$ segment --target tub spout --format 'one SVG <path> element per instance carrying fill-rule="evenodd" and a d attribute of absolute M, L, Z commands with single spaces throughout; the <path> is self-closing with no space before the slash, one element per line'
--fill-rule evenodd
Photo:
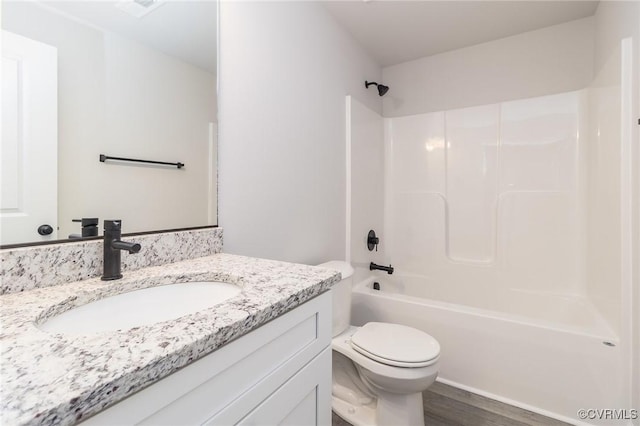
<path fill-rule="evenodd" d="M 371 270 L 377 270 L 386 271 L 389 275 L 393 274 L 394 270 L 394 269 L 391 265 L 387 266 L 378 265 L 372 262 L 371 261 L 369 268 Z"/>

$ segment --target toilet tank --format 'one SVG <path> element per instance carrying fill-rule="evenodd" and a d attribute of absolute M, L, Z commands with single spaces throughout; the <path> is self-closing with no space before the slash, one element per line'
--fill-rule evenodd
<path fill-rule="evenodd" d="M 348 328 L 350 324 L 351 309 L 352 282 L 354 270 L 349 263 L 342 261 L 330 261 L 317 266 L 338 271 L 342 274 L 342 280 L 333 286 L 331 290 L 333 302 L 333 318 L 332 327 L 333 337 L 337 336 Z"/>

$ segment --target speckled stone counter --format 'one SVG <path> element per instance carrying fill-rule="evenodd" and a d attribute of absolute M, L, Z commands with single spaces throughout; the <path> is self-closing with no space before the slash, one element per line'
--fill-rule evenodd
<path fill-rule="evenodd" d="M 0 394 L 0 423 L 4 425 L 25 424 L 73 424 L 94 414 L 286 312 L 329 289 L 340 277 L 338 272 L 315 267 L 223 254 L 215 255 L 131 271 L 121 280 L 104 282 L 97 278 L 0 296 L 1 345 L 0 372 L 2 383 Z M 173 320 L 123 331 L 95 333 L 78 336 L 51 334 L 40 330 L 37 325 L 66 310 L 107 296 L 158 285 L 199 280 L 215 280 L 235 283 L 242 288 L 241 293 L 209 309 Z"/>

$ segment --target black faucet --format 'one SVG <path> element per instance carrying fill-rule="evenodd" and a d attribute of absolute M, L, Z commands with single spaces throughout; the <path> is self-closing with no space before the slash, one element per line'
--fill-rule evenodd
<path fill-rule="evenodd" d="M 83 218 L 81 219 L 73 219 L 72 222 L 76 222 L 81 223 L 81 234 L 70 234 L 68 239 L 76 239 L 81 238 L 98 236 L 98 232 L 99 218 Z"/>
<path fill-rule="evenodd" d="M 390 264 L 387 268 L 387 266 L 378 265 L 372 262 L 371 261 L 369 268 L 371 270 L 377 270 L 386 271 L 389 275 L 393 274 L 394 270 L 394 269 Z"/>
<path fill-rule="evenodd" d="M 141 244 L 121 241 L 121 236 L 122 220 L 104 220 L 104 248 L 103 257 L 104 265 L 103 274 L 100 280 L 108 281 L 122 278 L 121 269 L 121 250 L 126 250 L 131 254 L 140 252 Z"/>

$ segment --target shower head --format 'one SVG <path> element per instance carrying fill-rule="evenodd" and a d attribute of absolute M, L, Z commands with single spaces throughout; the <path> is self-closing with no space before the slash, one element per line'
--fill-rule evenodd
<path fill-rule="evenodd" d="M 378 90 L 379 96 L 383 96 L 388 92 L 389 88 L 389 87 L 375 82 L 371 82 L 365 81 L 365 87 L 367 88 L 371 85 L 376 85 Z"/>

